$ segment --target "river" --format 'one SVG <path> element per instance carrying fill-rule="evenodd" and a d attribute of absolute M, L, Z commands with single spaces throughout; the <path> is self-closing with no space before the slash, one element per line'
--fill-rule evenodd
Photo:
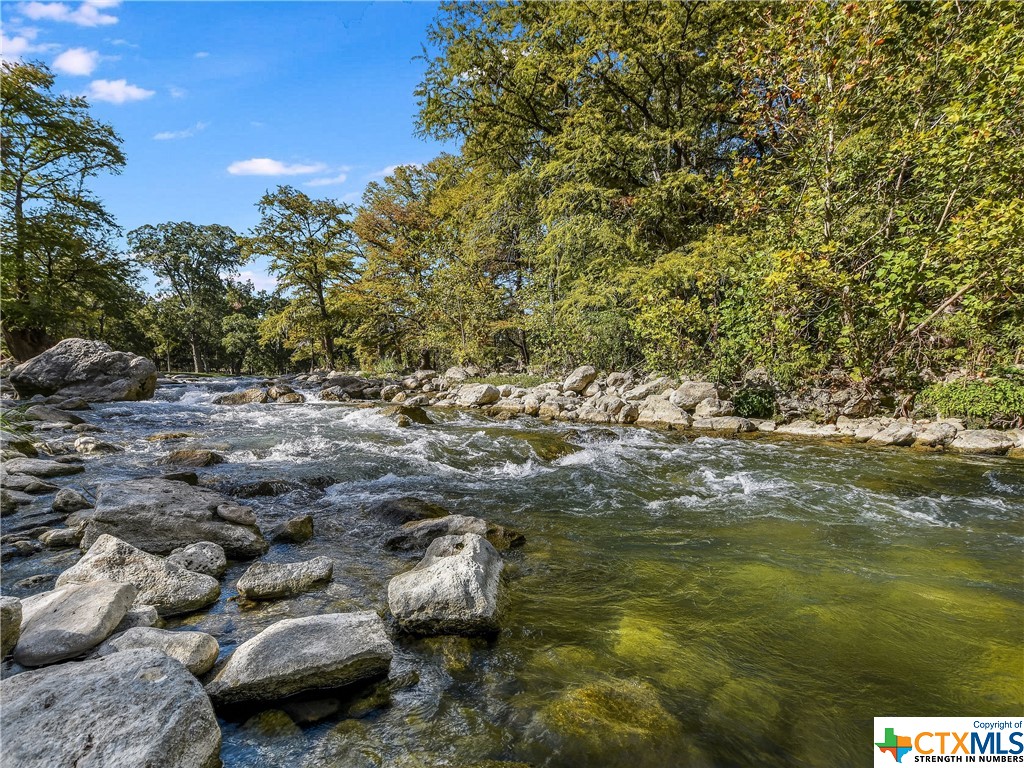
<path fill-rule="evenodd" d="M 212 397 L 252 382 L 215 381 L 159 388 L 153 401 L 99 405 L 91 416 L 127 453 L 89 460 L 88 483 L 146 474 L 171 447 L 201 445 L 223 452 L 228 462 L 199 472 L 205 481 L 225 490 L 253 480 L 281 479 L 295 486 L 282 496 L 250 499 L 263 529 L 297 514 L 312 512 L 317 533 L 308 544 L 274 546 L 266 559 L 285 562 L 325 555 L 337 559 L 333 584 L 326 589 L 252 609 L 239 605 L 232 586 L 247 564 L 233 564 L 224 579 L 222 599 L 209 611 L 169 622 L 215 634 L 225 657 L 241 642 L 278 620 L 320 612 L 371 609 L 385 614 L 387 580 L 416 562 L 380 547 L 388 528 L 363 510 L 370 501 L 411 495 L 516 528 L 528 537 L 525 547 L 506 555 L 504 628 L 495 639 L 398 639 L 391 695 L 305 704 L 222 721 L 224 766 L 468 766 L 487 760 L 522 761 L 535 766 L 861 766 L 872 761 L 871 717 L 885 715 L 1008 716 L 1024 712 L 1024 462 L 767 438 L 717 439 L 631 428 L 583 427 L 524 419 L 499 423 L 471 413 L 431 410 L 434 426 L 399 427 L 372 408 L 314 402 L 298 405 L 213 406 Z M 72 555 L 51 553 L 9 563 L 5 581 L 68 567 Z M 192 436 L 172 443 L 145 439 L 163 431 Z"/>

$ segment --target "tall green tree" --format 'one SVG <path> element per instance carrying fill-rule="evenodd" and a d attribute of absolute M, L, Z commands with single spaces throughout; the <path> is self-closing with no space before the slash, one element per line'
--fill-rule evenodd
<path fill-rule="evenodd" d="M 356 276 L 355 261 L 361 256 L 358 240 L 353 234 L 350 222 L 352 211 L 348 205 L 329 199 L 316 200 L 289 186 L 281 186 L 266 195 L 257 203 L 261 219 L 248 236 L 240 240 L 245 258 L 264 257 L 270 258 L 270 269 L 278 278 L 279 289 L 289 294 L 292 300 L 285 311 L 290 315 L 279 323 L 302 329 L 321 343 L 326 364 L 332 368 L 336 363 L 335 336 L 338 330 L 338 317 L 331 305 L 332 294 L 353 282 Z"/>
<path fill-rule="evenodd" d="M 172 312 L 175 316 L 169 327 L 176 323 L 182 328 L 191 353 L 194 372 L 206 371 L 209 356 L 218 350 L 222 332 L 221 323 L 226 311 L 227 279 L 243 261 L 237 236 L 231 228 L 220 225 L 198 225 L 188 222 L 170 222 L 157 225 L 145 225 L 128 233 L 128 241 L 132 254 L 140 263 L 153 271 L 163 292 L 160 306 L 164 312 Z"/>
<path fill-rule="evenodd" d="M 39 353 L 66 332 L 86 333 L 104 325 L 103 317 L 126 316 L 135 299 L 136 273 L 112 244 L 119 231 L 112 217 L 86 186 L 91 178 L 103 173 L 119 173 L 125 162 L 120 139 L 112 127 L 91 117 L 86 99 L 53 93 L 53 75 L 41 64 L 2 62 L 2 118 L 3 145 L 1 182 L 3 206 L 2 226 L 3 338 L 10 352 L 21 361 Z"/>

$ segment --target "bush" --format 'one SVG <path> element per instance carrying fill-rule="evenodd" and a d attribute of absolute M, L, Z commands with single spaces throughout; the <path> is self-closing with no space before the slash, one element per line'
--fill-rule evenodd
<path fill-rule="evenodd" d="M 733 400 L 734 408 L 736 415 L 746 418 L 768 418 L 776 414 L 776 400 L 774 391 L 770 389 L 751 388 L 741 390 L 735 393 Z"/>
<path fill-rule="evenodd" d="M 1024 384 L 1006 379 L 976 379 L 933 385 L 922 391 L 917 398 L 918 409 L 921 413 L 949 418 L 960 418 L 972 425 L 1007 427 L 1024 423 Z"/>

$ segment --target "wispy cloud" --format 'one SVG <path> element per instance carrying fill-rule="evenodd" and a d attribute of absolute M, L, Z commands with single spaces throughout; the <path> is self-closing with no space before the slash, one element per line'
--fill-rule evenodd
<path fill-rule="evenodd" d="M 0 53 L 4 61 L 16 61 L 26 54 L 43 53 L 58 49 L 60 45 L 45 43 L 37 44 L 33 42 L 38 33 L 38 29 L 30 28 L 19 29 L 17 33 L 12 39 L 0 33 Z"/>
<path fill-rule="evenodd" d="M 201 59 L 209 57 L 210 53 L 206 51 L 199 51 L 194 54 L 194 58 Z"/>
<path fill-rule="evenodd" d="M 187 90 L 177 86 L 170 86 L 168 89 L 170 96 L 175 99 L 181 99 L 186 97 L 188 93 Z"/>
<path fill-rule="evenodd" d="M 228 174 L 240 175 L 274 176 L 312 174 L 324 171 L 328 168 L 324 163 L 297 164 L 290 164 L 268 158 L 253 158 L 248 160 L 236 161 L 227 167 Z"/>
<path fill-rule="evenodd" d="M 99 52 L 80 47 L 69 49 L 60 54 L 53 62 L 54 69 L 63 74 L 78 76 L 88 76 L 92 74 L 99 62 L 100 58 Z"/>
<path fill-rule="evenodd" d="M 152 97 L 156 92 L 129 83 L 124 79 L 111 81 L 102 79 L 91 81 L 87 95 L 97 101 L 102 101 L 117 104 L 122 104 L 127 102 L 143 100 Z"/>
<path fill-rule="evenodd" d="M 109 40 L 110 44 L 116 46 L 134 48 L 138 48 L 139 45 L 124 39 L 118 38 L 116 39 Z"/>
<path fill-rule="evenodd" d="M 165 131 L 154 134 L 153 139 L 158 141 L 190 138 L 203 131 L 208 125 L 208 123 L 202 122 L 196 122 L 192 127 L 177 131 Z"/>
<path fill-rule="evenodd" d="M 331 176 L 315 178 L 305 182 L 307 186 L 314 187 L 319 187 L 340 184 L 344 183 L 348 177 L 348 173 L 351 169 L 347 166 L 343 166 L 338 169 L 339 173 L 335 176 Z"/>
<path fill-rule="evenodd" d="M 86 0 L 74 8 L 64 2 L 42 2 L 34 1 L 20 4 L 16 7 L 22 15 L 33 20 L 43 20 L 70 23 L 80 26 L 92 27 L 116 24 L 118 17 L 101 11 L 118 6 L 120 0 Z"/>

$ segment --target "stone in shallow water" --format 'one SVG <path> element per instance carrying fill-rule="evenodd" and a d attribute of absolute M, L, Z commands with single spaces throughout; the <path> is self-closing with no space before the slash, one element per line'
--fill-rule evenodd
<path fill-rule="evenodd" d="M 161 465 L 173 465 L 195 467 L 207 467 L 225 462 L 225 457 L 217 452 L 206 449 L 180 449 L 173 451 L 161 459 L 157 463 Z"/>
<path fill-rule="evenodd" d="M 415 520 L 421 520 L 442 517 L 449 514 L 449 511 L 439 505 L 428 502 L 415 497 L 402 497 L 395 499 L 389 499 L 374 503 L 367 508 L 367 513 L 392 525 L 400 525 Z"/>
<path fill-rule="evenodd" d="M 434 540 L 442 536 L 472 533 L 485 538 L 498 550 L 522 546 L 525 542 L 525 538 L 519 531 L 475 517 L 460 515 L 450 515 L 440 518 L 406 523 L 401 529 L 386 539 L 385 546 L 392 549 L 411 551 L 424 549 Z"/>
<path fill-rule="evenodd" d="M 85 467 L 80 464 L 66 463 L 41 459 L 17 458 L 4 463 L 4 469 L 8 472 L 29 475 L 36 478 L 50 478 L 71 475 L 83 472 Z"/>
<path fill-rule="evenodd" d="M 314 532 L 312 515 L 306 515 L 292 518 L 277 526 L 269 532 L 273 541 L 284 543 L 302 543 L 312 538 Z"/>
<path fill-rule="evenodd" d="M 253 526 L 225 520 L 221 508 L 249 509 L 235 504 L 228 497 L 211 490 L 172 480 L 152 478 L 103 484 L 98 490 L 95 510 L 79 513 L 80 517 L 86 524 L 83 546 L 88 547 L 103 534 L 111 534 L 149 552 L 164 554 L 200 541 L 210 541 L 219 545 L 232 557 L 253 557 L 267 551 L 267 544 L 259 530 Z"/>
<path fill-rule="evenodd" d="M 107 402 L 117 400 L 142 400 L 152 396 L 156 385 L 156 365 L 147 358 L 124 352 L 115 351 L 104 342 L 72 338 L 65 339 L 36 357 L 17 367 L 10 373 L 10 381 L 23 399 L 37 394 L 48 395 L 58 394 L 63 398 L 80 397 L 92 402 Z"/>
<path fill-rule="evenodd" d="M 275 599 L 297 595 L 331 579 L 333 572 L 333 561 L 326 557 L 318 557 L 308 561 L 293 563 L 274 563 L 258 562 L 251 565 L 238 581 L 237 586 L 240 595 L 246 599 L 255 600 Z"/>
<path fill-rule="evenodd" d="M 98 656 L 105 656 L 125 650 L 147 648 L 159 651 L 181 662 L 194 675 L 201 675 L 212 669 L 219 653 L 219 644 L 213 636 L 202 632 L 188 631 L 170 631 L 153 627 L 135 627 L 113 636 L 100 645 L 96 652 Z"/>
<path fill-rule="evenodd" d="M 70 488 L 64 488 L 57 492 L 52 504 L 52 510 L 57 513 L 64 514 L 70 514 L 85 509 L 91 508 L 92 504 L 79 492 Z"/>
<path fill-rule="evenodd" d="M 999 430 L 984 429 L 982 430 L 961 430 L 949 444 L 949 448 L 954 451 L 963 453 L 989 455 L 1002 455 L 1015 445 L 1014 439 Z"/>
<path fill-rule="evenodd" d="M 278 622 L 238 647 L 213 681 L 207 685 L 207 692 L 217 703 L 228 704 L 246 701 L 273 700 L 309 690 L 336 688 L 385 674 L 389 669 L 394 650 L 379 616 L 371 611 L 305 617 Z"/>
<path fill-rule="evenodd" d="M 227 566 L 227 562 L 225 552 L 221 546 L 212 542 L 198 542 L 185 547 L 177 549 L 168 556 L 167 562 L 177 565 L 188 570 L 218 578 L 223 574 Z"/>
<path fill-rule="evenodd" d="M 58 585 L 58 589 L 29 597 L 22 601 L 21 633 L 14 651 L 14 658 L 20 664 L 27 667 L 43 666 L 82 655 L 106 639 L 122 619 L 134 600 L 136 592 L 134 586 L 108 581 L 96 581 L 86 584 Z"/>
<path fill-rule="evenodd" d="M 421 634 L 468 634 L 492 632 L 498 629 L 498 602 L 502 559 L 493 546 L 481 536 L 471 533 L 458 536 L 444 536 L 436 539 L 428 546 L 424 558 L 411 570 L 393 578 L 387 587 L 390 610 L 404 630 Z"/>
<path fill-rule="evenodd" d="M 21 768 L 108 768 L 115 766 L 209 768 L 219 764 L 221 734 L 213 709 L 199 682 L 179 662 L 159 652 L 146 649 L 121 652 L 97 660 L 62 665 L 16 675 L 0 682 L 0 694 L 4 703 L 2 730 L 4 764 Z"/>
<path fill-rule="evenodd" d="M 44 494 L 54 492 L 58 490 L 58 486 L 43 481 L 35 477 L 24 474 L 9 474 L 5 472 L 0 475 L 0 484 L 5 490 L 18 491 L 33 494 Z"/>
<path fill-rule="evenodd" d="M 58 587 L 76 583 L 83 584 L 98 580 L 109 580 L 133 585 L 138 590 L 137 605 L 153 605 L 162 617 L 195 611 L 216 601 L 220 593 L 219 583 L 213 577 L 187 570 L 160 557 L 150 554 L 112 536 L 104 534 L 100 536 L 82 559 L 59 576 L 56 583 Z"/>

